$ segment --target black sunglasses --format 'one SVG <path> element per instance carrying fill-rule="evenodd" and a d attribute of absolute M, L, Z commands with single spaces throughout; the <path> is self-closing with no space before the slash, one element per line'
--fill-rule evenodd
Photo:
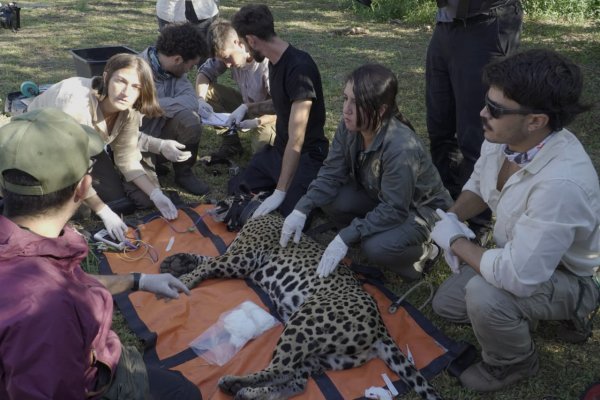
<path fill-rule="evenodd" d="M 500 118 L 504 115 L 509 115 L 513 114 L 520 115 L 526 115 L 541 112 L 532 109 L 526 108 L 510 109 L 504 108 L 496 104 L 490 100 L 486 93 L 485 100 L 485 105 L 493 119 L 497 119 Z"/>

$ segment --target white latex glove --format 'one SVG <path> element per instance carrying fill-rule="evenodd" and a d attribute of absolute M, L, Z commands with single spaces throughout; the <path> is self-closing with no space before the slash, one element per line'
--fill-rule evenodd
<path fill-rule="evenodd" d="M 162 140 L 159 148 L 159 152 L 166 158 L 172 162 L 182 162 L 188 160 L 191 156 L 191 152 L 187 151 L 182 151 L 186 146 L 174 140 Z"/>
<path fill-rule="evenodd" d="M 242 104 L 232 112 L 229 117 L 225 122 L 225 126 L 229 127 L 233 125 L 239 125 L 243 120 L 248 108 L 245 104 Z"/>
<path fill-rule="evenodd" d="M 198 105 L 199 103 L 198 113 L 201 117 L 202 118 L 206 119 L 210 117 L 214 112 L 213 107 L 208 103 L 207 103 L 205 99 L 201 97 L 198 97 Z"/>
<path fill-rule="evenodd" d="M 241 121 L 238 125 L 239 129 L 245 130 L 254 129 L 258 127 L 259 125 L 259 121 L 258 117 L 253 119 L 248 119 Z"/>
<path fill-rule="evenodd" d="M 436 209 L 436 213 L 442 219 L 435 224 L 431 234 L 432 239 L 444 250 L 444 258 L 453 273 L 459 273 L 460 260 L 451 250 L 450 245 L 455 239 L 462 237 L 468 238 L 469 240 L 475 238 L 474 232 L 468 228 L 465 224 L 459 221 L 455 213 L 446 213 L 440 209 Z"/>
<path fill-rule="evenodd" d="M 459 221 L 456 215 L 452 213 L 445 213 L 442 209 L 437 209 L 436 212 L 441 219 L 435 224 L 431 233 L 431 237 L 435 242 L 439 246 L 446 251 L 450 249 L 451 243 L 458 238 L 463 237 L 470 239 L 476 238 L 474 232 L 467 227 L 464 223 Z"/>
<path fill-rule="evenodd" d="M 177 210 L 172 202 L 159 188 L 155 188 L 151 193 L 149 197 L 154 204 L 161 213 L 163 217 L 171 220 L 177 218 Z"/>
<path fill-rule="evenodd" d="M 281 191 L 276 189 L 273 194 L 266 198 L 259 206 L 255 211 L 251 217 L 254 218 L 260 216 L 265 215 L 278 208 L 285 198 L 286 192 Z"/>
<path fill-rule="evenodd" d="M 111 237 L 120 241 L 121 242 L 125 242 L 125 235 L 127 231 L 127 226 L 117 214 L 112 211 L 108 205 L 104 205 L 102 209 L 97 212 L 97 216 L 101 218 L 106 229 Z"/>
<path fill-rule="evenodd" d="M 142 272 L 139 282 L 139 289 L 156 294 L 158 296 L 171 298 L 175 299 L 179 297 L 179 292 L 183 292 L 188 296 L 190 293 L 189 289 L 178 279 L 168 273 L 156 274 L 143 274 Z"/>
<path fill-rule="evenodd" d="M 294 243 L 299 243 L 304 225 L 305 225 L 307 216 L 303 213 L 297 210 L 293 210 L 285 219 L 282 228 L 280 239 L 280 245 L 285 248 L 290 238 L 294 233 Z"/>
<path fill-rule="evenodd" d="M 330 243 L 325 250 L 317 268 L 317 273 L 319 277 L 323 278 L 328 276 L 334 271 L 348 251 L 348 247 L 343 241 L 339 235 L 336 235 L 334 239 Z"/>

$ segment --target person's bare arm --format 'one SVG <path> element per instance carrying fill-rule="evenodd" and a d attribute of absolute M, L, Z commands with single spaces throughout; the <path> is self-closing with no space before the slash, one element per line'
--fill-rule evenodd
<path fill-rule="evenodd" d="M 288 129 L 288 140 L 283 157 L 281 171 L 279 178 L 278 183 L 276 188 L 281 191 L 286 192 L 292 182 L 298 166 L 302 147 L 304 142 L 310 111 L 312 104 L 312 100 L 299 100 L 292 103 Z"/>
<path fill-rule="evenodd" d="M 113 275 L 99 275 L 89 274 L 96 279 L 113 295 L 118 294 L 133 288 L 133 274 Z"/>
<path fill-rule="evenodd" d="M 247 114 L 251 116 L 256 116 L 254 117 L 263 116 L 269 114 L 275 115 L 275 111 L 272 99 L 271 99 L 260 102 L 248 103 L 245 105 L 248 107 Z M 265 124 L 264 123 L 261 119 L 261 124 Z"/>
<path fill-rule="evenodd" d="M 474 193 L 470 191 L 464 190 L 459 196 L 452 207 L 447 211 L 455 213 L 460 221 L 464 221 L 469 219 L 480 214 L 481 212 L 485 211 L 488 207 L 481 197 Z"/>
<path fill-rule="evenodd" d="M 210 82 L 210 81 L 204 74 L 200 73 L 198 73 L 196 78 L 195 87 L 197 96 L 202 98 L 205 99 L 209 88 Z"/>

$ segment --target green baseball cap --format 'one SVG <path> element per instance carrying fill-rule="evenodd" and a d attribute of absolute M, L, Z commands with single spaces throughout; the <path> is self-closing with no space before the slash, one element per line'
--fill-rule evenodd
<path fill-rule="evenodd" d="M 0 128 L 0 187 L 16 194 L 27 195 L 43 195 L 63 189 L 78 182 L 86 173 L 90 165 L 90 157 L 97 155 L 103 150 L 103 141 L 95 130 L 79 123 L 69 115 L 58 109 L 52 108 L 45 108 L 26 113 L 13 117 L 9 123 Z M 3 172 L 10 169 L 15 169 L 26 173 L 38 180 L 41 184 L 34 186 L 23 186 L 4 181 Z"/>

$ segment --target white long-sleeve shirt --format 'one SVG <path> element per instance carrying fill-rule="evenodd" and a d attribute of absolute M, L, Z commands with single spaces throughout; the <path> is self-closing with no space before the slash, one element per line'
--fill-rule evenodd
<path fill-rule="evenodd" d="M 470 179 L 463 188 L 480 196 L 495 214 L 494 237 L 497 247 L 484 252 L 480 267 L 482 276 L 493 285 L 522 297 L 530 296 L 538 286 L 549 279 L 560 263 L 577 276 L 592 276 L 594 267 L 600 265 L 600 191 L 597 174 L 589 157 L 576 137 L 567 130 L 563 129 L 552 137 L 530 163 L 510 177 L 500 192 L 496 188 L 499 171 L 505 159 L 501 145 L 484 142 L 478 162 Z"/>
<path fill-rule="evenodd" d="M 156 14 L 159 18 L 168 22 L 186 22 L 185 11 L 185 0 L 157 0 L 156 5 Z M 214 0 L 191 0 L 198 20 L 210 19 L 218 13 L 218 2 Z"/>

